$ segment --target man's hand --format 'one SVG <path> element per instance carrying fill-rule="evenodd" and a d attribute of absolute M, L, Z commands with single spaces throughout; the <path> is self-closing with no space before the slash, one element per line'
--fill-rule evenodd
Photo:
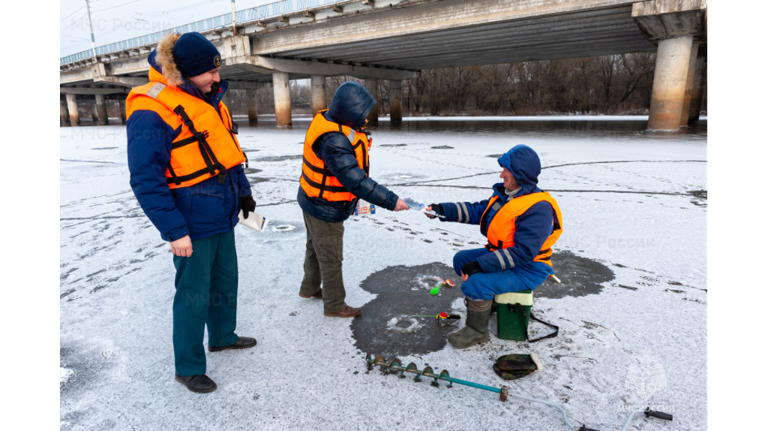
<path fill-rule="evenodd" d="M 409 206 L 400 198 L 399 197 L 395 208 L 394 211 L 398 211 L 407 210 L 409 209 Z"/>
<path fill-rule="evenodd" d="M 177 256 L 183 257 L 187 257 L 191 256 L 192 252 L 192 243 L 189 235 L 171 242 L 171 249 L 173 254 Z"/>
<path fill-rule="evenodd" d="M 440 204 L 432 204 L 424 210 L 427 212 L 433 211 L 437 214 L 441 216 L 444 215 L 442 207 Z M 428 218 L 432 219 L 436 218 L 436 216 L 429 214 L 424 213 Z"/>
<path fill-rule="evenodd" d="M 255 212 L 256 203 L 252 196 L 253 195 L 247 195 L 240 198 L 240 205 L 243 212 L 243 216 L 246 220 L 248 218 L 249 212 Z"/>
<path fill-rule="evenodd" d="M 465 264 L 460 270 L 463 281 L 467 281 L 469 277 L 473 274 L 478 273 L 482 273 L 482 269 L 477 261 L 473 261 Z"/>

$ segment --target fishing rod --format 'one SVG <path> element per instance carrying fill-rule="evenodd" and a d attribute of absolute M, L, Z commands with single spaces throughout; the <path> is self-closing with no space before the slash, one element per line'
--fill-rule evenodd
<path fill-rule="evenodd" d="M 440 314 L 434 315 L 411 315 L 414 317 L 433 317 L 437 319 L 437 320 L 441 319 L 448 320 L 460 320 L 461 316 L 457 314 L 451 314 L 443 312 L 438 313 Z"/>
<path fill-rule="evenodd" d="M 420 383 L 422 376 L 433 380 L 430 385 L 436 387 L 440 387 L 438 380 L 450 382 L 447 387 L 451 388 L 455 383 L 497 393 L 502 402 L 506 401 L 509 396 L 553 407 L 559 411 L 566 426 L 577 431 L 598 431 L 582 425 L 575 424 L 569 420 L 563 407 L 558 404 L 519 394 L 509 392 L 508 388 L 505 384 L 499 388 L 484 385 L 451 377 L 448 371 L 444 370 L 437 374 L 428 366 L 421 370 L 412 362 L 403 368 L 401 360 L 396 358 L 387 363 L 385 358 L 380 355 L 373 358 L 368 354 L 365 359 L 368 371 L 373 370 L 373 366 L 379 366 L 382 371 L 392 370 L 399 371 L 398 378 L 405 378 L 405 372 L 416 374 L 414 381 Z M 620 431 L 625 431 L 635 414 L 643 412 L 646 416 L 670 421 L 674 420 L 671 414 L 649 410 L 647 407 L 644 411 L 637 409 L 630 412 Z"/>

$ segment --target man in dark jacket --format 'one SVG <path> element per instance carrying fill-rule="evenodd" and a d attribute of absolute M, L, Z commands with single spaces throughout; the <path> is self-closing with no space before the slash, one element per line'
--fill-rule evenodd
<path fill-rule="evenodd" d="M 552 247 L 562 232 L 562 217 L 556 201 L 547 193 L 537 187 L 541 166 L 539 158 L 534 150 L 524 145 L 517 145 L 499 158 L 498 162 L 502 169 L 500 176 L 504 182 L 493 185 L 490 199 L 474 203 L 464 202 L 433 204 L 426 209 L 445 217 L 440 220 L 479 225 L 482 234 L 488 238 L 488 244 L 483 248 L 461 251 L 455 255 L 453 263 L 456 274 L 463 278 L 462 291 L 467 298 L 467 314 L 466 327 L 450 335 L 448 340 L 455 348 L 465 348 L 489 339 L 488 323 L 493 299 L 495 295 L 526 290 L 533 290 L 544 282 L 553 272 L 551 261 Z"/>
<path fill-rule="evenodd" d="M 390 190 L 378 184 L 368 176 L 370 140 L 364 128 L 366 118 L 376 104 L 375 98 L 360 84 L 351 80 L 339 86 L 327 111 L 322 111 L 316 115 L 305 137 L 301 182 L 298 192 L 298 201 L 303 213 L 307 234 L 304 275 L 299 294 L 303 298 L 321 298 L 324 302 L 324 315 L 331 317 L 353 317 L 361 314 L 361 309 L 348 306 L 345 302 L 345 292 L 342 273 L 344 221 L 351 215 L 360 199 L 390 210 L 399 211 L 408 209 L 407 204 Z"/>
<path fill-rule="evenodd" d="M 240 163 L 246 160 L 233 133 L 238 132 L 226 107 L 220 102 L 228 83 L 219 79 L 220 56 L 215 47 L 200 33 L 188 33 L 181 36 L 172 33 L 164 37 L 148 58 L 151 68 L 149 73 L 150 83 L 133 89 L 127 99 L 128 161 L 131 187 L 140 205 L 163 239 L 170 242 L 176 271 L 173 310 L 173 339 L 176 379 L 193 392 L 206 393 L 216 389 L 216 384 L 206 376 L 206 361 L 203 344 L 204 328 L 208 325 L 208 351 L 255 347 L 256 339 L 235 335 L 238 275 L 234 233 L 240 209 L 246 215 L 255 209 L 249 182 Z"/>

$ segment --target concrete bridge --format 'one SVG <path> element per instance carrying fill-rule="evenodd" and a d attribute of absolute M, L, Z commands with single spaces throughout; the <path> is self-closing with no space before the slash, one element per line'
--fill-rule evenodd
<path fill-rule="evenodd" d="M 286 0 L 236 13 L 234 21 L 229 14 L 63 57 L 60 64 L 61 125 L 79 126 L 78 100 L 94 101 L 94 116 L 102 124 L 107 124 L 106 101 L 118 101 L 125 122 L 124 99 L 131 87 L 148 82 L 148 56 L 164 33 L 200 31 L 219 48 L 225 63 L 219 74 L 235 89 L 247 89 L 249 118 L 257 121 L 256 89 L 270 85 L 274 90 L 277 126 L 291 126 L 290 79 L 311 79 L 312 105 L 315 112 L 326 107 L 325 86 L 326 76 L 347 75 L 362 79 L 375 97 L 378 80 L 390 81 L 390 121 L 401 121 L 401 81 L 414 78 L 424 69 L 584 57 L 640 52 L 657 52 L 657 56 L 648 129 L 674 131 L 698 119 L 701 101 L 701 84 L 706 72 L 706 36 L 707 0 Z M 376 122 L 379 114 L 375 109 L 369 121 Z"/>

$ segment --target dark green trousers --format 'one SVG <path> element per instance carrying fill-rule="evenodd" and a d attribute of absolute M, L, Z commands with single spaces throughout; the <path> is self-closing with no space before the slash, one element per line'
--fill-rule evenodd
<path fill-rule="evenodd" d="M 188 257 L 173 256 L 173 260 L 177 271 L 175 279 L 176 292 L 173 305 L 173 339 L 176 373 L 183 376 L 206 374 L 206 365 L 205 350 L 203 345 L 204 331 L 206 324 L 208 328 L 208 346 L 219 347 L 230 345 L 237 341 L 239 337 L 235 334 L 238 280 L 238 270 L 234 234 L 233 230 L 227 233 L 217 234 L 200 240 L 192 241 L 192 255 Z"/>
<path fill-rule="evenodd" d="M 343 239 L 344 229 L 343 222 L 329 222 L 313 217 L 302 210 L 307 233 L 306 249 L 304 267 L 304 276 L 300 289 L 301 294 L 309 296 L 317 292 L 321 287 L 322 282 L 324 308 L 324 312 L 338 312 L 346 307 L 345 299 L 346 294 L 343 282 L 342 270 L 343 250 Z"/>

